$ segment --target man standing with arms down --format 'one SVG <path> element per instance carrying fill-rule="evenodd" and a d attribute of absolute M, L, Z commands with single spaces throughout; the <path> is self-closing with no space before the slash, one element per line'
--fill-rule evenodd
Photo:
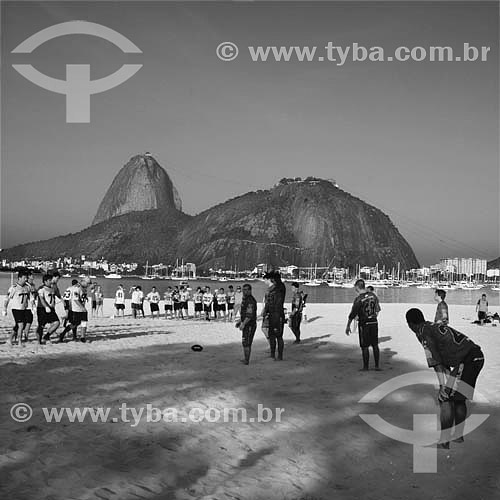
<path fill-rule="evenodd" d="M 455 424 L 454 442 L 463 442 L 464 424 L 467 414 L 466 399 L 472 399 L 477 378 L 484 364 L 484 356 L 480 347 L 463 334 L 444 324 L 434 324 L 425 321 L 422 311 L 418 309 L 409 309 L 406 314 L 406 319 L 409 327 L 416 335 L 423 348 L 426 355 L 428 366 L 434 368 L 439 381 L 439 387 L 438 400 L 440 404 L 441 438 L 438 448 L 448 449 L 451 438 L 451 429 Z"/>
<path fill-rule="evenodd" d="M 269 340 L 271 352 L 271 358 L 279 361 L 283 360 L 283 351 L 284 347 L 283 336 L 283 332 L 285 316 L 284 311 L 284 304 L 286 291 L 285 286 L 281 280 L 280 272 L 274 271 L 264 274 L 264 279 L 270 280 L 271 285 L 266 294 L 264 308 L 262 314 L 263 322 L 269 321 Z M 276 359 L 276 343 L 278 347 L 278 356 Z"/>
<path fill-rule="evenodd" d="M 348 320 L 345 332 L 347 336 L 351 334 L 350 326 L 353 320 L 358 317 L 359 342 L 362 351 L 363 365 L 362 371 L 368 371 L 369 367 L 369 347 L 371 346 L 373 350 L 375 365 L 375 370 L 380 371 L 379 362 L 380 354 L 378 344 L 378 323 L 377 316 L 380 310 L 380 306 L 377 296 L 373 293 L 365 290 L 365 283 L 363 279 L 358 279 L 355 284 L 355 289 L 358 295 L 354 301 Z"/>
<path fill-rule="evenodd" d="M 242 342 L 244 353 L 244 360 L 241 361 L 248 366 L 251 352 L 251 347 L 255 333 L 257 324 L 256 322 L 257 314 L 257 303 L 255 299 L 252 295 L 251 285 L 245 284 L 243 287 L 243 297 L 241 307 L 241 319 L 236 322 L 236 327 L 242 331 Z"/>
<path fill-rule="evenodd" d="M 290 317 L 290 327 L 292 331 L 296 338 L 294 342 L 295 344 L 300 343 L 300 327 L 302 319 L 303 299 L 303 293 L 299 289 L 299 283 L 295 282 L 292 285 L 293 294 L 292 298 L 291 307 L 292 311 Z"/>

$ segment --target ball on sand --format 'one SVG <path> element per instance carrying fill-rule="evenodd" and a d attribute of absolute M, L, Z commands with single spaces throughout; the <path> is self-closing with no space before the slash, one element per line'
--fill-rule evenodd
<path fill-rule="evenodd" d="M 195 344 L 196 345 L 192 345 L 191 348 L 194 352 L 199 352 L 203 350 L 203 347 L 201 345 Z"/>

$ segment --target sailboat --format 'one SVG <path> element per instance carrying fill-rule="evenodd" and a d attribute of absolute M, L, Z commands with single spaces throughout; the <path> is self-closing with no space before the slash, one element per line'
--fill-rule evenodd
<path fill-rule="evenodd" d="M 152 280 L 155 278 L 152 276 L 148 276 L 148 261 L 146 262 L 145 275 L 140 279 L 147 280 Z"/>
<path fill-rule="evenodd" d="M 314 273 L 314 277 L 313 279 L 311 275 L 309 280 L 305 284 L 304 282 L 304 286 L 312 287 L 319 286 L 321 285 L 322 281 L 317 279 L 316 277 L 317 273 L 317 264 L 315 264 Z M 311 266 L 311 274 L 312 272 L 312 264 Z"/>

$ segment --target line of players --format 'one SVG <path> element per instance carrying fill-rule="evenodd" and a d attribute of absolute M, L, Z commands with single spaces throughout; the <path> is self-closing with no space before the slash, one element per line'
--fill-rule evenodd
<path fill-rule="evenodd" d="M 146 296 L 140 286 L 135 286 L 130 289 L 132 314 L 134 318 L 145 317 L 144 302 L 148 302 L 152 318 L 160 318 L 160 302 L 163 301 L 164 319 L 189 319 L 188 303 L 192 301 L 194 305 L 194 319 L 210 321 L 212 319 L 230 321 L 236 318 L 241 306 L 243 295 L 241 286 L 234 288 L 231 284 L 226 292 L 223 287 L 212 292 L 209 286 L 203 287 L 198 287 L 192 296 L 187 286 L 169 286 L 162 296 L 154 285 Z M 114 305 L 117 317 L 124 316 L 125 310 L 125 292 L 123 286 L 119 285 L 115 295 Z"/>

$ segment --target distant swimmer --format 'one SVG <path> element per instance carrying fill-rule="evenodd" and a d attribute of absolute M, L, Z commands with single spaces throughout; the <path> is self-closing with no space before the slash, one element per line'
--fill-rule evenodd
<path fill-rule="evenodd" d="M 19 270 L 17 278 L 17 282 L 9 288 L 4 304 L 4 315 L 6 315 L 9 303 L 11 303 L 13 317 L 18 330 L 18 345 L 23 346 L 22 342 L 26 325 L 28 323 L 27 312 L 31 291 L 31 287 L 27 284 L 28 282 L 29 271 L 25 270 Z M 13 345 L 13 339 L 15 335 L 15 331 L 12 329 L 9 340 L 10 345 Z"/>
<path fill-rule="evenodd" d="M 436 289 L 434 297 L 435 301 L 438 302 L 434 320 L 434 323 L 439 324 L 447 325 L 449 322 L 448 304 L 445 301 L 446 295 L 446 291 L 441 289 Z"/>
<path fill-rule="evenodd" d="M 156 288 L 156 287 L 153 286 L 150 292 L 147 294 L 146 299 L 149 302 L 151 315 L 153 319 L 156 316 L 158 319 L 160 316 L 159 309 L 159 305 L 161 297 L 159 293 Z"/>
<path fill-rule="evenodd" d="M 359 344 L 362 351 L 363 366 L 362 371 L 367 371 L 369 368 L 369 347 L 371 346 L 373 350 L 375 365 L 375 370 L 380 371 L 379 363 L 380 353 L 378 345 L 378 321 L 377 317 L 380 310 L 380 306 L 377 296 L 372 292 L 366 291 L 364 280 L 358 279 L 355 284 L 355 290 L 358 294 L 353 304 L 348 320 L 345 332 L 347 336 L 351 334 L 350 326 L 353 320 L 358 317 Z"/>
<path fill-rule="evenodd" d="M 124 317 L 125 307 L 125 294 L 124 289 L 122 284 L 118 285 L 117 289 L 115 293 L 115 298 L 114 305 L 116 312 L 116 316 L 119 317 L 121 316 Z"/>
<path fill-rule="evenodd" d="M 241 306 L 241 319 L 236 322 L 235 326 L 241 330 L 242 334 L 242 343 L 244 354 L 244 359 L 241 361 L 246 365 L 250 364 L 249 363 L 251 352 L 251 348 L 257 325 L 257 303 L 255 299 L 252 295 L 251 285 L 245 284 L 243 287 L 243 298 Z"/>

